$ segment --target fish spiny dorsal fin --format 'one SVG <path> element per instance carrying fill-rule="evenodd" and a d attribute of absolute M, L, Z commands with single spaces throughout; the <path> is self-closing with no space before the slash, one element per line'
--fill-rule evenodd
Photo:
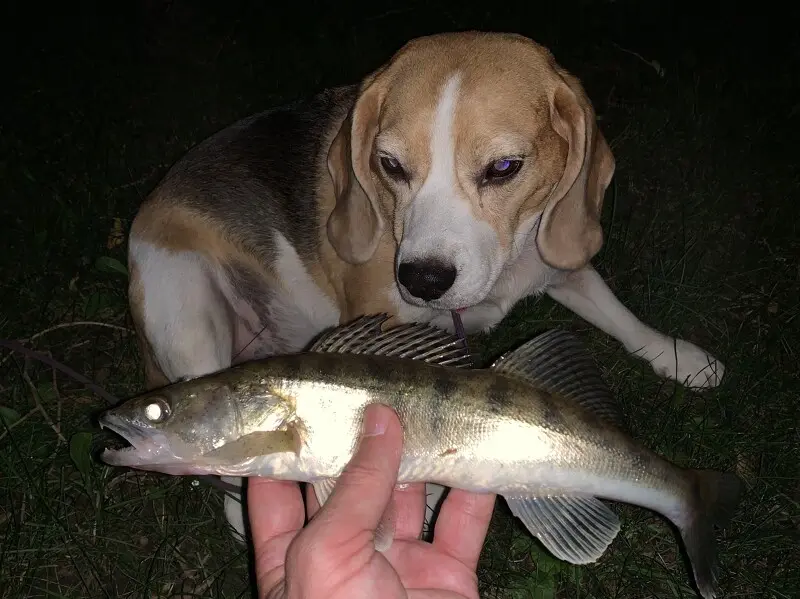
<path fill-rule="evenodd" d="M 432 364 L 463 368 L 472 368 L 473 358 L 463 340 L 443 330 L 428 324 L 417 323 L 400 325 L 384 331 L 381 326 L 390 318 L 386 313 L 369 316 L 363 316 L 347 324 L 332 329 L 318 338 L 307 351 L 317 353 L 339 353 L 377 355 L 417 360 Z"/>
<path fill-rule="evenodd" d="M 608 423 L 623 430 L 624 420 L 620 410 L 594 361 L 577 337 L 570 332 L 558 330 L 549 330 L 522 345 L 517 349 L 503 355 L 491 365 L 491 369 L 504 374 L 522 379 L 546 391 L 571 398 Z"/>

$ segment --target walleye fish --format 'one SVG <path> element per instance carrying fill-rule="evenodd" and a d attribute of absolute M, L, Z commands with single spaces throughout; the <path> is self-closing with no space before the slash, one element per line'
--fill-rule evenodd
<path fill-rule="evenodd" d="M 101 416 L 100 424 L 127 439 L 133 447 L 103 452 L 102 459 L 109 464 L 179 475 L 198 474 L 265 477 L 311 483 L 322 505 L 356 449 L 364 409 L 370 403 L 384 403 L 395 409 L 404 428 L 404 446 L 397 483 L 427 482 L 478 492 L 492 492 L 503 496 L 513 512 L 553 555 L 574 565 L 596 562 L 620 531 L 619 518 L 600 498 L 637 505 L 661 513 L 680 530 L 700 594 L 707 599 L 717 597 L 717 553 L 713 526 L 724 526 L 738 504 L 742 484 L 734 474 L 679 468 L 633 440 L 624 429 L 619 411 L 594 362 L 574 335 L 557 329 L 546 332 L 501 357 L 488 369 L 471 369 L 471 358 L 460 339 L 429 325 L 413 324 L 382 331 L 387 315 L 367 316 L 325 334 L 305 353 L 277 356 L 241 364 L 207 376 L 179 382 L 129 400 Z M 394 530 L 386 526 L 375 544 L 386 550 Z"/>

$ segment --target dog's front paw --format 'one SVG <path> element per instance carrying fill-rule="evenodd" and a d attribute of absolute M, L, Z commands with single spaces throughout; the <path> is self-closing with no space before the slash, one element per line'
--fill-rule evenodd
<path fill-rule="evenodd" d="M 666 337 L 646 345 L 642 350 L 636 353 L 650 362 L 655 372 L 663 377 L 673 379 L 691 388 L 699 389 L 716 387 L 722 381 L 725 369 L 723 364 L 713 356 L 688 341 Z"/>

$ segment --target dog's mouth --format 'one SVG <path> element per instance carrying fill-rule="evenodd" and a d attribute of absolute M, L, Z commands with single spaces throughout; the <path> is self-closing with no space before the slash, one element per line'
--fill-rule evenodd
<path fill-rule="evenodd" d="M 449 300 L 444 297 L 433 300 L 427 300 L 416 297 L 412 295 L 400 285 L 399 286 L 403 300 L 412 305 L 425 308 L 454 312 L 461 314 L 478 304 L 480 300 L 473 302 L 465 302 L 462 298 L 455 301 Z"/>

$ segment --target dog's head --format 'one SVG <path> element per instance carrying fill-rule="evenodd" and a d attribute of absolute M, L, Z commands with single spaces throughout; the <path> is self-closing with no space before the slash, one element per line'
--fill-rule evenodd
<path fill-rule="evenodd" d="M 339 255 L 351 264 L 369 261 L 384 231 L 390 227 L 398 245 L 395 268 L 402 296 L 409 303 L 443 309 L 467 307 L 483 301 L 505 266 L 516 259 L 529 235 L 536 235 L 536 244 L 544 262 L 559 269 L 580 269 L 598 252 L 603 242 L 599 218 L 604 194 L 614 171 L 614 156 L 596 125 L 593 109 L 579 81 L 558 66 L 546 48 L 518 35 L 470 32 L 423 37 L 406 44 L 387 64 L 364 80 L 355 105 L 331 146 L 328 161 L 336 192 L 336 205 L 328 221 L 328 236 Z"/>

